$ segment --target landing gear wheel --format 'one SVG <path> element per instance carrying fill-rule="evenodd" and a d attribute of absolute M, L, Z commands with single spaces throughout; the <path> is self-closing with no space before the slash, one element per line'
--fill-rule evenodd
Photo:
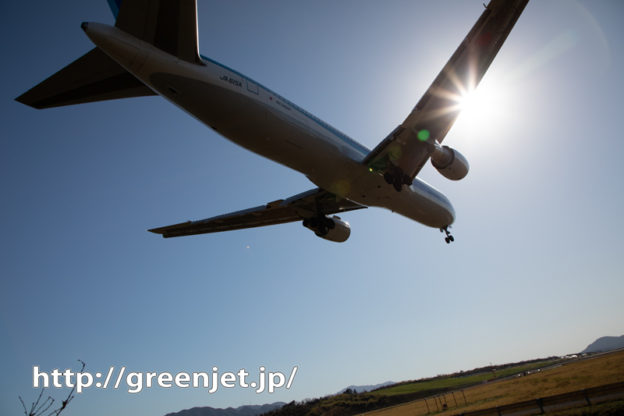
<path fill-rule="evenodd" d="M 445 241 L 448 245 L 449 243 L 454 241 L 454 237 L 453 237 L 448 229 L 451 226 L 445 226 L 447 227 L 440 228 L 440 231 L 445 233 L 446 234 Z"/>
<path fill-rule="evenodd" d="M 327 226 L 323 225 L 320 225 L 315 233 L 317 236 L 321 237 L 326 236 L 329 230 Z"/>
<path fill-rule="evenodd" d="M 410 185 L 412 182 L 411 178 L 404 173 L 400 168 L 395 166 L 390 168 L 383 175 L 385 182 L 393 186 L 397 192 L 401 192 L 402 188 L 404 184 Z"/>
<path fill-rule="evenodd" d="M 335 228 L 335 224 L 333 220 L 329 218 L 326 218 L 324 222 L 323 227 L 329 230 Z"/>
<path fill-rule="evenodd" d="M 394 181 L 392 174 L 389 172 L 385 172 L 383 176 L 385 181 L 389 184 L 392 184 Z"/>
<path fill-rule="evenodd" d="M 401 181 L 397 179 L 397 180 L 394 181 L 393 184 L 394 187 L 397 192 L 401 192 L 402 188 L 402 184 L 403 185 Z"/>

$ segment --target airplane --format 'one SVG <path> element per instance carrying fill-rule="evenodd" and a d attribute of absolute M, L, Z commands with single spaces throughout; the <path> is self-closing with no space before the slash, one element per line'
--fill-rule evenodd
<path fill-rule="evenodd" d="M 479 18 L 444 67 L 404 121 L 390 132 L 374 149 L 369 149 L 265 86 L 239 72 L 198 53 L 197 0 L 107 0 L 116 20 L 114 26 L 85 21 L 80 26 L 96 47 L 15 100 L 38 109 L 139 96 L 160 95 L 236 144 L 304 174 L 316 187 L 302 193 L 255 207 L 201 220 L 189 221 L 148 230 L 167 238 L 241 229 L 299 221 L 319 237 L 333 242 L 345 242 L 350 236 L 350 224 L 335 214 L 371 207 L 382 207 L 445 233 L 446 244 L 455 240 L 448 229 L 456 218 L 453 206 L 443 194 L 417 177 L 428 159 L 440 174 L 451 180 L 461 180 L 470 170 L 466 158 L 456 150 L 441 144 L 460 112 L 458 98 L 478 85 L 527 4 L 529 0 L 491 0 Z"/>

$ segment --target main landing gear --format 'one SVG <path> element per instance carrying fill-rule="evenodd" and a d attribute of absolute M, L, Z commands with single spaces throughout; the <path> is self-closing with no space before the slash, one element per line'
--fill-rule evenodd
<path fill-rule="evenodd" d="M 386 182 L 394 187 L 397 192 L 401 192 L 403 184 L 408 185 L 412 184 L 412 179 L 407 175 L 399 168 L 394 165 L 385 172 L 383 176 Z"/>
<path fill-rule="evenodd" d="M 328 217 L 319 215 L 318 217 L 307 218 L 303 220 L 303 226 L 310 229 L 314 231 L 317 236 L 322 237 L 328 234 L 329 230 L 334 229 L 336 225 L 334 221 Z"/>
<path fill-rule="evenodd" d="M 445 241 L 448 245 L 449 243 L 454 241 L 454 237 L 453 237 L 448 229 L 451 226 L 445 226 L 447 227 L 440 228 L 440 232 L 444 232 L 446 234 Z"/>

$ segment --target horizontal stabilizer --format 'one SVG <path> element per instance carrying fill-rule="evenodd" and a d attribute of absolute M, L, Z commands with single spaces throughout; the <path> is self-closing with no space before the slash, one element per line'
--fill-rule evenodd
<path fill-rule="evenodd" d="M 15 100 L 38 109 L 85 103 L 98 101 L 142 96 L 155 95 L 154 92 L 120 66 L 99 49 L 95 48 L 58 72 L 20 96 Z"/>

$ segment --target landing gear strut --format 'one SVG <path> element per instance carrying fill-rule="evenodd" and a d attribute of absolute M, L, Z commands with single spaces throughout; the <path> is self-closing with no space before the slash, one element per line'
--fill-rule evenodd
<path fill-rule="evenodd" d="M 322 237 L 328 234 L 329 230 L 334 229 L 335 225 L 334 221 L 329 218 L 325 216 L 319 216 L 317 217 L 307 218 L 303 220 L 303 226 L 310 229 L 314 231 L 317 236 Z"/>
<path fill-rule="evenodd" d="M 447 227 L 440 228 L 440 232 L 444 232 L 446 234 L 445 241 L 448 245 L 449 243 L 454 241 L 454 237 L 453 237 L 448 229 L 451 226 L 445 226 Z"/>
<path fill-rule="evenodd" d="M 384 173 L 384 178 L 387 183 L 393 185 L 393 186 L 397 192 L 401 192 L 403 184 L 408 185 L 412 184 L 412 179 L 399 168 L 394 166 Z"/>

